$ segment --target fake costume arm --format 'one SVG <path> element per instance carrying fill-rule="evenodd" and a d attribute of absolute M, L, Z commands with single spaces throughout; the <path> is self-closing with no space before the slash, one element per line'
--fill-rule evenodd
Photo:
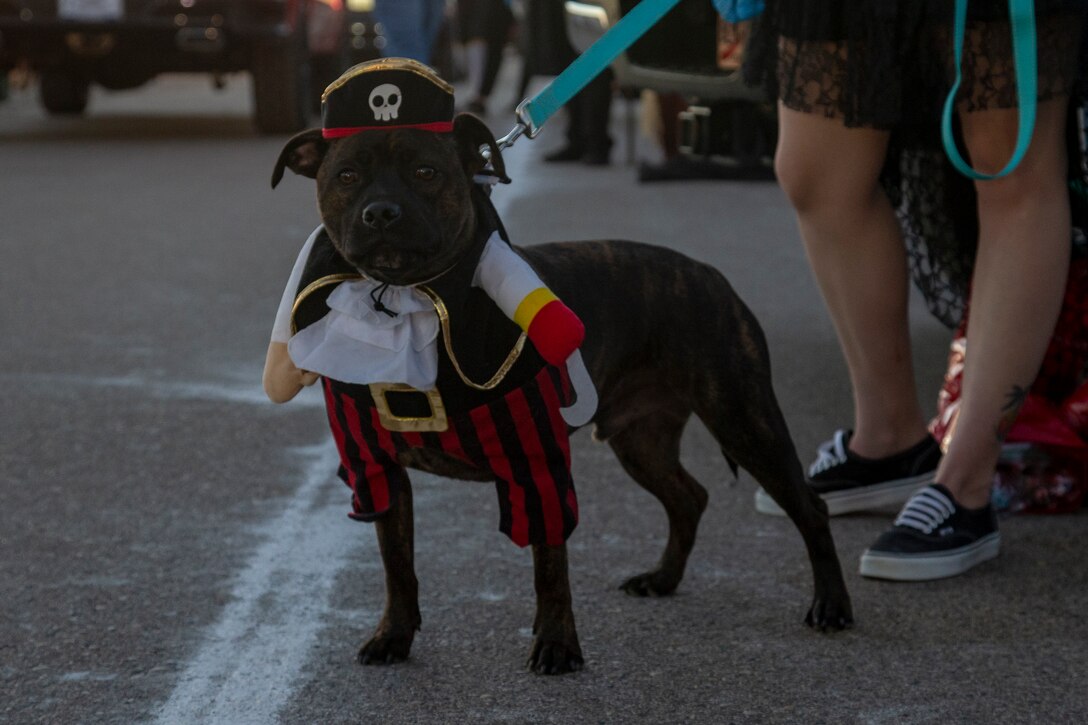
<path fill-rule="evenodd" d="M 267 353 L 263 375 L 263 386 L 266 394 L 272 402 L 283 403 L 293 399 L 302 388 L 313 384 L 319 378 L 317 374 L 301 370 L 294 364 L 289 355 L 287 343 L 291 336 L 291 315 L 298 286 L 307 260 L 322 226 L 319 226 L 309 237 L 301 250 L 287 283 L 278 308 Z"/>
<path fill-rule="evenodd" d="M 473 282 L 485 292 L 509 318 L 524 330 L 539 353 L 550 364 L 558 366 L 565 362 L 582 343 L 585 332 L 583 323 L 571 309 L 561 302 L 551 290 L 547 288 L 530 265 L 496 234 L 489 239 L 480 260 Z"/>
<path fill-rule="evenodd" d="M 286 343 L 273 341 L 269 345 L 266 358 L 263 376 L 263 385 L 267 396 L 273 403 L 284 403 L 294 398 L 302 388 L 314 384 L 319 378 L 318 374 L 301 370 L 294 364 L 289 355 Z"/>

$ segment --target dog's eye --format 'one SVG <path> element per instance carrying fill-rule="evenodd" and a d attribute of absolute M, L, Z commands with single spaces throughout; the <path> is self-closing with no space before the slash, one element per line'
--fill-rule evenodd
<path fill-rule="evenodd" d="M 353 170 L 346 169 L 339 172 L 338 178 L 341 184 L 348 185 L 354 184 L 358 181 L 359 177 L 358 173 Z"/>
<path fill-rule="evenodd" d="M 435 178 L 437 172 L 434 168 L 427 166 L 420 166 L 415 171 L 415 177 L 419 179 L 427 181 Z"/>

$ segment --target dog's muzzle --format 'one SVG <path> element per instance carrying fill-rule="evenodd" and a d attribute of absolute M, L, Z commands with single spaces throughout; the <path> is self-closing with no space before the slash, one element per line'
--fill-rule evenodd
<path fill-rule="evenodd" d="M 368 227 L 375 230 L 384 231 L 398 222 L 403 214 L 401 206 L 389 200 L 369 203 L 362 212 L 363 223 Z"/>

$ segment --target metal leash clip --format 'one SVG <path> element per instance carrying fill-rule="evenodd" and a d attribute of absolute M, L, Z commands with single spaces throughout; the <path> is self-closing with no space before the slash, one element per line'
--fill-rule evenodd
<path fill-rule="evenodd" d="M 515 110 L 515 114 L 517 118 L 517 123 L 511 131 L 497 141 L 497 146 L 501 151 L 513 145 L 515 141 L 523 135 L 531 139 L 535 138 L 540 132 L 543 127 L 535 126 L 526 109 L 531 99 L 525 99 L 519 103 Z"/>

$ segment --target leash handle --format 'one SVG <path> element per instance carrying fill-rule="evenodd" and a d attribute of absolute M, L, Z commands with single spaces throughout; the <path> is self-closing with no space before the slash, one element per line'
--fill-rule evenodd
<path fill-rule="evenodd" d="M 952 129 L 955 101 L 962 79 L 962 59 L 966 28 L 967 9 L 969 0 L 955 0 L 953 31 L 955 79 L 944 105 L 941 125 L 942 141 L 947 155 L 957 171 L 974 180 L 989 180 L 1003 177 L 1010 173 L 1019 165 L 1029 148 L 1035 125 L 1037 101 L 1037 45 L 1034 0 L 1009 0 L 1009 11 L 1017 86 L 1019 119 L 1016 145 L 1011 157 L 1003 169 L 994 174 L 987 174 L 976 171 L 962 156 L 957 148 Z"/>
<path fill-rule="evenodd" d="M 547 120 L 614 61 L 619 55 L 641 37 L 669 11 L 678 4 L 681 0 L 642 0 L 536 95 L 521 102 L 516 109 L 518 123 L 511 132 L 497 142 L 501 150 L 510 147 L 522 134 L 532 139 L 537 136 Z"/>

